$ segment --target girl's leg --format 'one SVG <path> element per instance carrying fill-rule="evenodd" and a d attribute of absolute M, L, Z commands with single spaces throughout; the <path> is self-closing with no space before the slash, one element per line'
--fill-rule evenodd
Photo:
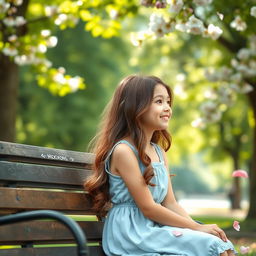
<path fill-rule="evenodd" d="M 227 252 L 228 254 L 226 255 L 231 256 L 235 256 L 234 252 L 232 250 L 228 250 Z"/>
<path fill-rule="evenodd" d="M 234 252 L 231 250 L 227 250 L 229 251 L 225 251 L 225 252 L 220 254 L 220 256 L 235 256 Z"/>

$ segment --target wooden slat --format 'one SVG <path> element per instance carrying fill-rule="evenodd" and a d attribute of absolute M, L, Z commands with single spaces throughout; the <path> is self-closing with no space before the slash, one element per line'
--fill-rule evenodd
<path fill-rule="evenodd" d="M 53 184 L 57 184 L 66 185 L 62 187 L 66 187 L 69 185 L 78 186 L 81 188 L 83 185 L 83 181 L 91 174 L 91 170 L 79 169 L 65 167 L 61 167 L 40 165 L 21 163 L 17 163 L 2 161 L 0 161 L 0 183 L 6 182 L 7 183 L 14 183 L 18 182 L 28 184 L 32 187 L 30 183 Z M 35 184 L 35 188 L 37 185 Z"/>
<path fill-rule="evenodd" d="M 22 188 L 0 188 L 0 210 L 13 209 L 17 211 L 24 210 L 46 209 L 53 210 L 57 210 L 70 213 L 74 213 L 79 212 L 79 214 L 92 214 L 91 203 L 88 197 L 85 193 L 67 192 L 58 191 L 36 190 L 30 190 Z"/>
<path fill-rule="evenodd" d="M 75 243 L 74 237 L 69 229 L 60 222 L 52 221 L 28 221 L 14 224 L 2 225 L 0 228 L 0 245 L 11 245 L 24 244 L 29 242 L 33 242 L 35 244 L 42 244 L 49 243 L 53 244 L 70 243 Z M 81 227 L 85 234 L 88 242 L 93 241 L 101 241 L 102 238 L 103 222 L 95 221 L 81 221 L 77 222 Z"/>
<path fill-rule="evenodd" d="M 73 166 L 77 165 L 78 166 L 82 166 L 91 165 L 94 159 L 94 155 L 90 153 L 85 153 L 76 151 L 72 151 L 59 149 L 55 149 L 22 144 L 13 143 L 0 141 L 0 159 L 7 159 L 11 161 L 29 162 L 34 163 L 49 163 L 53 164 L 66 166 L 72 164 Z"/>
<path fill-rule="evenodd" d="M 75 247 L 53 247 L 49 248 L 31 248 L 11 249 L 0 249 L 0 256 L 77 256 L 77 248 Z M 90 246 L 89 249 L 89 256 L 105 256 L 101 246 Z"/>

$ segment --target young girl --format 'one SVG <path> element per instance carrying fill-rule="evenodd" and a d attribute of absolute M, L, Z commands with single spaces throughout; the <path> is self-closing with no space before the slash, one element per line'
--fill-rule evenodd
<path fill-rule="evenodd" d="M 169 87 L 157 77 L 132 75 L 123 79 L 117 88 L 111 101 L 105 113 L 100 132 L 96 138 L 95 151 L 96 156 L 94 166 L 94 174 L 85 183 L 85 187 L 93 199 L 95 209 L 101 217 L 107 215 L 104 226 L 103 235 L 103 248 L 107 256 L 158 256 L 162 255 L 177 256 L 225 256 L 231 256 L 236 254 L 232 244 L 227 238 L 224 232 L 216 224 L 204 225 L 194 222 L 181 206 L 175 200 L 169 175 L 167 159 L 164 152 L 170 148 L 171 139 L 167 129 L 172 113 L 173 96 Z"/>

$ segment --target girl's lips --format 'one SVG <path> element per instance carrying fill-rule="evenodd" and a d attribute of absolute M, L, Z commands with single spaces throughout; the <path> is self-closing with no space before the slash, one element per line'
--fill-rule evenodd
<path fill-rule="evenodd" d="M 163 115 L 165 116 L 161 116 L 161 118 L 167 121 L 169 120 L 170 116 L 168 115 Z"/>

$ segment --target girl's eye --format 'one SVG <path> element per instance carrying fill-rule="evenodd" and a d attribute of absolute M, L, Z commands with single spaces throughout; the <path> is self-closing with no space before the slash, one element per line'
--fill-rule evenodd
<path fill-rule="evenodd" d="M 162 100 L 160 99 L 156 101 L 156 103 L 161 104 L 162 102 Z"/>

